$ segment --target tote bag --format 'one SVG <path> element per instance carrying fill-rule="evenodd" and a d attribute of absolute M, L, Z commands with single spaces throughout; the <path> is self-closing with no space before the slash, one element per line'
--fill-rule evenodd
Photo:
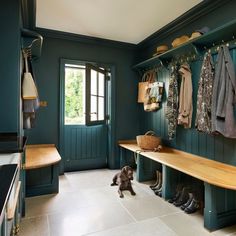
<path fill-rule="evenodd" d="M 153 79 L 151 72 L 150 71 L 146 71 L 148 72 L 145 72 L 142 78 L 142 82 L 139 82 L 138 87 L 138 103 L 144 103 L 145 101 L 146 91 L 148 87 L 149 83 L 153 82 L 154 77 Z"/>

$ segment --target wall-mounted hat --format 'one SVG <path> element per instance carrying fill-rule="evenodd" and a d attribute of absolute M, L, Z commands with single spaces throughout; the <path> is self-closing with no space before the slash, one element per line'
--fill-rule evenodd
<path fill-rule="evenodd" d="M 188 41 L 189 39 L 190 38 L 186 35 L 184 35 L 180 37 L 173 40 L 172 45 L 174 47 L 176 47 Z"/>

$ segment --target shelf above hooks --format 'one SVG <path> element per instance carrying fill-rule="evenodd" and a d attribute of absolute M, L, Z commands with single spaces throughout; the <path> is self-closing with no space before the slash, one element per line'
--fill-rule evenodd
<path fill-rule="evenodd" d="M 166 66 L 173 61 L 180 62 L 182 61 L 195 60 L 202 56 L 203 52 L 207 50 L 218 45 L 226 43 L 229 41 L 235 40 L 236 34 L 236 19 L 232 21 L 205 34 L 199 37 L 185 43 L 175 48 L 173 48 L 162 54 L 153 57 L 139 63 L 133 66 L 133 69 L 138 70 L 145 70 L 157 66 L 162 65 Z"/>

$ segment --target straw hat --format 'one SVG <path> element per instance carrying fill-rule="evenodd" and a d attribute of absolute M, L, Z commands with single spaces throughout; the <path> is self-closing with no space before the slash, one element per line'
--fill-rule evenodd
<path fill-rule="evenodd" d="M 153 54 L 153 56 L 155 56 L 163 53 L 167 51 L 168 51 L 168 46 L 166 45 L 161 45 L 156 48 L 156 53 Z"/>
<path fill-rule="evenodd" d="M 194 39 L 202 35 L 200 32 L 194 32 L 190 35 L 192 36 L 188 39 L 190 40 Z"/>
<path fill-rule="evenodd" d="M 180 37 L 173 40 L 172 45 L 174 47 L 176 47 L 188 41 L 189 39 L 190 38 L 186 35 L 184 35 Z"/>
<path fill-rule="evenodd" d="M 191 40 L 200 36 L 208 32 L 209 32 L 210 29 L 206 26 L 205 26 L 202 28 L 194 31 L 189 39 L 190 40 Z"/>

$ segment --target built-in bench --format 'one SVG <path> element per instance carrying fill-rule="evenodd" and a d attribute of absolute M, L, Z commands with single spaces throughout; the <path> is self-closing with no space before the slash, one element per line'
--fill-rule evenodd
<path fill-rule="evenodd" d="M 146 158 L 150 159 L 162 165 L 163 179 L 163 198 L 168 199 L 172 197 L 173 193 L 173 179 L 176 178 L 174 170 L 176 170 L 198 179 L 204 182 L 204 196 L 205 200 L 204 217 L 204 226 L 210 230 L 217 229 L 232 224 L 236 224 L 236 211 L 229 209 L 229 212 L 225 212 L 225 214 L 218 215 L 217 208 L 221 204 L 220 199 L 214 197 L 215 191 L 222 191 L 222 196 L 227 198 L 227 193 L 229 198 L 233 198 L 229 191 L 236 190 L 236 167 L 202 157 L 182 151 L 167 147 L 163 147 L 162 152 L 153 152 L 141 150 L 134 139 L 126 141 L 119 141 L 121 166 L 125 165 L 127 162 L 127 157 L 126 152 L 128 151 L 135 152 L 137 168 L 137 180 L 142 181 L 150 179 L 150 175 L 145 176 L 144 163 Z"/>
<path fill-rule="evenodd" d="M 59 163 L 61 158 L 54 144 L 40 144 L 36 145 L 27 145 L 25 152 L 25 159 L 26 181 L 26 197 L 52 193 L 57 193 L 59 190 Z"/>

